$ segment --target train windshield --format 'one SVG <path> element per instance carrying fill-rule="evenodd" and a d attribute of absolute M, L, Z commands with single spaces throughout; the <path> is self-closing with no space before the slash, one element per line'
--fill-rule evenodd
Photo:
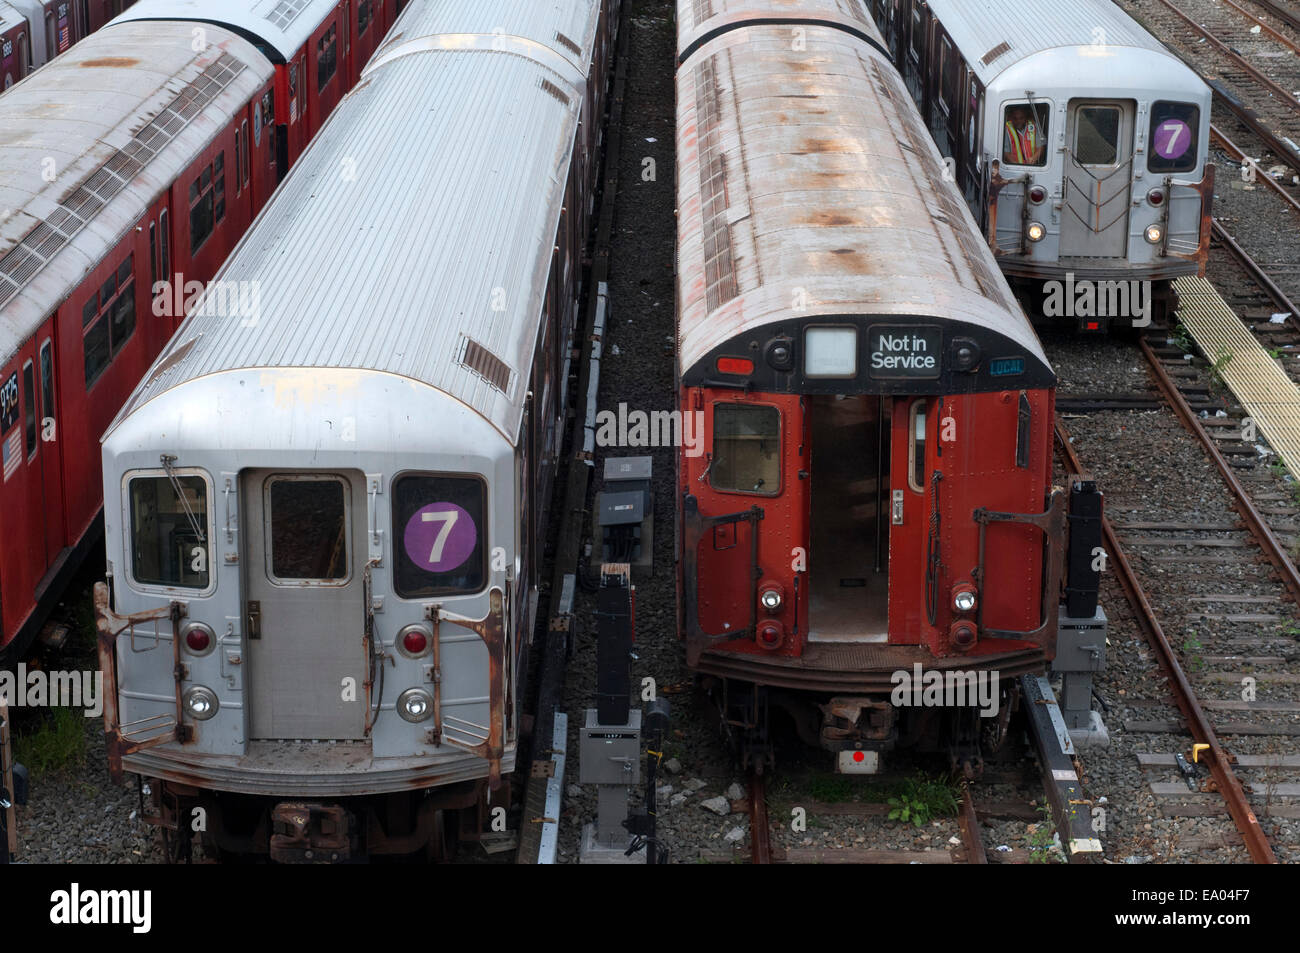
<path fill-rule="evenodd" d="M 718 403 L 714 411 L 714 441 L 710 483 L 716 489 L 735 492 L 775 495 L 780 492 L 780 412 L 776 407 L 735 403 Z"/>
<path fill-rule="evenodd" d="M 1117 106 L 1097 105 L 1080 107 L 1077 112 L 1075 135 L 1075 159 L 1081 165 L 1111 166 L 1115 164 L 1119 155 L 1121 127 L 1121 111 Z"/>
<path fill-rule="evenodd" d="M 395 589 L 402 598 L 419 598 L 442 594 L 469 594 L 481 590 L 487 582 L 487 550 L 486 489 L 483 481 L 475 477 L 454 477 L 426 474 L 407 474 L 395 480 L 393 495 L 393 539 L 396 552 Z"/>
<path fill-rule="evenodd" d="M 1039 103 L 1032 106 L 1026 102 L 1009 104 L 1005 109 L 1003 131 L 1003 162 L 1011 165 L 1041 167 L 1047 165 L 1047 143 L 1050 132 L 1050 106 Z"/>
<path fill-rule="evenodd" d="M 210 534 L 207 483 L 200 475 L 180 475 L 174 474 L 134 478 L 129 482 L 132 577 L 138 584 L 205 589 L 209 583 L 208 541 Z"/>
<path fill-rule="evenodd" d="M 1198 145 L 1200 122 L 1200 111 L 1197 105 L 1183 103 L 1158 102 L 1152 107 L 1150 133 L 1151 148 L 1148 163 L 1149 171 L 1156 173 L 1184 173 L 1194 171 L 1199 161 Z"/>

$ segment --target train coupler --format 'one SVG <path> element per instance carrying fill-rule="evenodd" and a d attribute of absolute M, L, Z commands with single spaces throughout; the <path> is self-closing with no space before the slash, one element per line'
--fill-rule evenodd
<path fill-rule="evenodd" d="M 836 769 L 838 773 L 855 774 L 877 774 L 881 769 L 882 753 L 894 748 L 897 738 L 897 712 L 889 701 L 857 697 L 835 697 L 821 707 L 823 718 L 820 734 L 820 747 L 836 754 Z"/>
<path fill-rule="evenodd" d="M 270 839 L 270 856 L 272 861 L 279 863 L 339 863 L 351 859 L 355 848 L 355 826 L 349 813 L 341 805 L 306 802 L 281 802 L 272 809 L 272 835 Z"/>

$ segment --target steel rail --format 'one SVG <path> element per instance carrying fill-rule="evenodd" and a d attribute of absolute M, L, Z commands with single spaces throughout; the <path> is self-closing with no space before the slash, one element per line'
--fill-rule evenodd
<path fill-rule="evenodd" d="M 1281 184 L 1259 167 L 1257 163 L 1251 158 L 1224 133 L 1212 124 L 1211 129 L 1212 137 L 1216 140 L 1236 159 L 1253 167 L 1256 173 L 1256 181 L 1262 181 L 1273 191 L 1284 199 L 1294 211 L 1300 212 L 1300 202 L 1283 188 Z M 1271 150 L 1278 151 L 1270 145 Z"/>
<path fill-rule="evenodd" d="M 969 785 L 963 785 L 963 792 L 958 819 L 968 864 L 988 864 L 988 857 L 979 830 L 979 824 Z"/>
<path fill-rule="evenodd" d="M 1296 42 L 1275 29 L 1263 20 L 1233 0 L 1221 0 L 1225 5 L 1235 10 L 1265 31 L 1278 42 L 1287 47 L 1293 52 L 1300 54 L 1300 46 Z"/>
<path fill-rule="evenodd" d="M 1257 817 L 1250 806 L 1240 782 L 1233 771 L 1230 758 L 1223 749 L 1182 668 L 1132 565 L 1126 555 L 1108 517 L 1103 516 L 1103 534 L 1106 551 L 1116 571 L 1115 575 L 1134 611 L 1135 617 L 1169 682 L 1177 705 L 1195 743 L 1206 745 L 1205 758 L 1217 788 L 1253 860 L 1261 864 L 1277 862 Z M 1056 420 L 1056 433 L 1071 474 L 1087 473 L 1073 446 L 1063 420 Z"/>
<path fill-rule="evenodd" d="M 1294 601 L 1300 606 L 1300 572 L 1288 556 L 1286 549 L 1270 528 L 1231 466 L 1160 362 L 1146 338 L 1140 341 L 1141 349 L 1153 371 L 1160 389 L 1183 425 L 1200 443 L 1215 465 L 1233 497 L 1233 504 L 1245 522 L 1248 529 L 1277 571 L 1281 581 Z"/>
<path fill-rule="evenodd" d="M 1290 92 L 1256 68 L 1228 45 L 1185 13 L 1171 0 L 1159 0 L 1160 3 L 1184 21 L 1193 31 L 1208 41 L 1223 55 L 1244 71 L 1260 85 L 1272 92 L 1294 112 L 1300 115 L 1300 105 Z"/>
<path fill-rule="evenodd" d="M 1289 297 L 1224 227 L 1218 219 L 1214 219 L 1212 224 L 1215 235 L 1249 274 L 1265 291 L 1279 309 L 1289 314 L 1288 322 L 1295 330 L 1300 331 L 1300 311 Z"/>
<path fill-rule="evenodd" d="M 1274 0 L 1251 0 L 1255 5 L 1261 7 L 1296 31 L 1300 31 L 1300 16 L 1287 10 Z"/>
<path fill-rule="evenodd" d="M 773 863 L 768 812 L 767 808 L 764 775 L 757 771 L 750 774 L 749 787 L 749 814 L 752 863 L 765 865 Z"/>

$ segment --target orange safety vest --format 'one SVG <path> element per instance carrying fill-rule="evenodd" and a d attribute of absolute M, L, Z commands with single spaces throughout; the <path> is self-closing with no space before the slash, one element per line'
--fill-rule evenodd
<path fill-rule="evenodd" d="M 1032 122 L 1028 123 L 1023 131 L 1017 131 L 1012 121 L 1006 121 L 1006 127 L 1009 145 L 1008 151 L 1014 158 L 1014 164 L 1021 165 L 1029 164 L 1038 150 L 1040 143 L 1036 124 Z"/>

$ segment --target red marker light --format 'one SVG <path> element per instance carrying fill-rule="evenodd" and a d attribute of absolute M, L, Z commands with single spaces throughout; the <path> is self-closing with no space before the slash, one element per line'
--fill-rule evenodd
<path fill-rule="evenodd" d="M 426 650 L 428 643 L 427 637 L 422 632 L 416 631 L 411 631 L 406 634 L 403 639 L 403 645 L 407 652 L 412 655 L 420 655 Z"/>
<path fill-rule="evenodd" d="M 196 653 L 202 653 L 208 649 L 210 642 L 209 635 L 202 629 L 196 627 L 191 629 L 186 635 L 186 643 L 190 650 Z"/>
<path fill-rule="evenodd" d="M 718 359 L 716 366 L 719 373 L 731 375 L 738 375 L 743 376 L 752 374 L 754 370 L 754 362 L 747 359 L 724 357 Z"/>
<path fill-rule="evenodd" d="M 859 751 L 855 751 L 853 755 L 853 760 L 859 763 L 865 760 L 865 756 L 863 752 Z"/>

